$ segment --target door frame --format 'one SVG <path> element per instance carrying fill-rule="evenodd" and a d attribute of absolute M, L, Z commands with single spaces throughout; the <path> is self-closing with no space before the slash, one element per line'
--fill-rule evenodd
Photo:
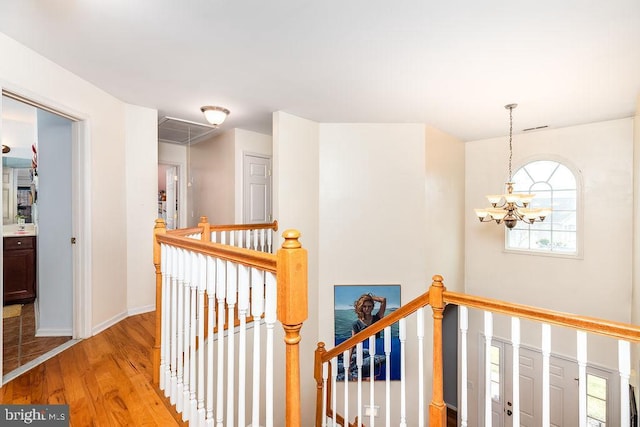
<path fill-rule="evenodd" d="M 91 149 L 90 122 L 89 116 L 23 88 L 2 82 L 0 86 L 0 93 L 62 116 L 72 121 L 72 231 L 77 243 L 72 245 L 73 295 L 73 339 L 83 339 L 91 336 L 92 303 L 91 286 L 92 269 L 91 258 L 92 237 L 91 228 L 92 223 L 91 212 Z M 4 282 L 0 277 L 0 292 L 3 292 Z M 0 378 L 5 376 L 0 362 Z M 0 114 L 2 110 L 2 100 L 0 96 Z M 2 129 L 2 121 L 0 115 L 0 133 Z M 1 322 L 0 324 L 0 334 L 3 333 Z M 0 194 L 0 203 L 3 198 Z"/>

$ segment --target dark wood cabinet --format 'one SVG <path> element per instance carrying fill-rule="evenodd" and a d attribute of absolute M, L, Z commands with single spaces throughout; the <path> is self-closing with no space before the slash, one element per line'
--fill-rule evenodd
<path fill-rule="evenodd" d="M 4 247 L 3 254 L 3 270 L 4 290 L 3 301 L 4 305 L 18 303 L 32 303 L 36 296 L 36 236 L 25 236 L 23 237 L 4 237 L 3 242 Z"/>

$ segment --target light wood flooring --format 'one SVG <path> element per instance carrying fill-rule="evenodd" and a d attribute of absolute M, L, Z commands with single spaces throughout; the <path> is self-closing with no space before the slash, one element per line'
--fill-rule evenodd
<path fill-rule="evenodd" d="M 0 404 L 69 404 L 70 426 L 170 426 L 187 425 L 174 419 L 175 413 L 168 402 L 152 383 L 151 349 L 153 344 L 154 326 L 154 312 L 129 317 L 96 336 L 83 340 L 6 384 L 0 390 Z"/>
<path fill-rule="evenodd" d="M 35 337 L 35 322 L 34 303 L 22 305 L 21 316 L 3 319 L 3 371 L 4 375 L 30 362 L 38 357 L 63 344 L 70 340 L 72 336 L 64 337 Z"/>
<path fill-rule="evenodd" d="M 69 404 L 70 425 L 82 427 L 95 426 L 184 426 L 189 425 L 180 421 L 174 409 L 152 381 L 151 351 L 154 339 L 155 313 L 151 312 L 129 317 L 96 336 L 81 341 L 4 385 L 0 390 L 0 404 Z M 448 427 L 456 426 L 456 413 L 449 410 L 447 423 Z"/>

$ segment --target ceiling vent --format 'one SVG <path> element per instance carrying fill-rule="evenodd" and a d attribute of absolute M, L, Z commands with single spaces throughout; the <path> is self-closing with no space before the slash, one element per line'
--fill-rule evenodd
<path fill-rule="evenodd" d="M 200 142 L 216 130 L 216 127 L 208 125 L 170 117 L 164 117 L 158 121 L 158 140 L 161 142 L 183 145 L 188 145 Z"/>

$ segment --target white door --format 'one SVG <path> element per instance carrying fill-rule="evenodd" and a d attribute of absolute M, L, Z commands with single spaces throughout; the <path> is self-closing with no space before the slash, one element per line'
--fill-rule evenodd
<path fill-rule="evenodd" d="M 243 223 L 264 223 L 272 221 L 271 202 L 271 157 L 249 154 L 244 153 L 243 166 Z"/>
<path fill-rule="evenodd" d="M 177 180 L 178 182 L 177 166 L 169 166 L 166 171 L 166 225 L 167 229 L 176 229 L 178 222 L 178 208 L 177 210 L 178 201 Z"/>
<path fill-rule="evenodd" d="M 555 427 L 573 427 L 578 425 L 578 370 L 577 363 L 560 357 L 550 356 L 550 426 Z M 543 358 L 540 352 L 520 347 L 520 425 L 526 427 L 532 427 L 541 425 L 542 417 L 542 371 Z M 505 394 L 504 419 L 504 426 L 512 427 L 513 394 L 512 389 L 512 349 L 509 344 L 505 344 L 503 377 Z"/>

